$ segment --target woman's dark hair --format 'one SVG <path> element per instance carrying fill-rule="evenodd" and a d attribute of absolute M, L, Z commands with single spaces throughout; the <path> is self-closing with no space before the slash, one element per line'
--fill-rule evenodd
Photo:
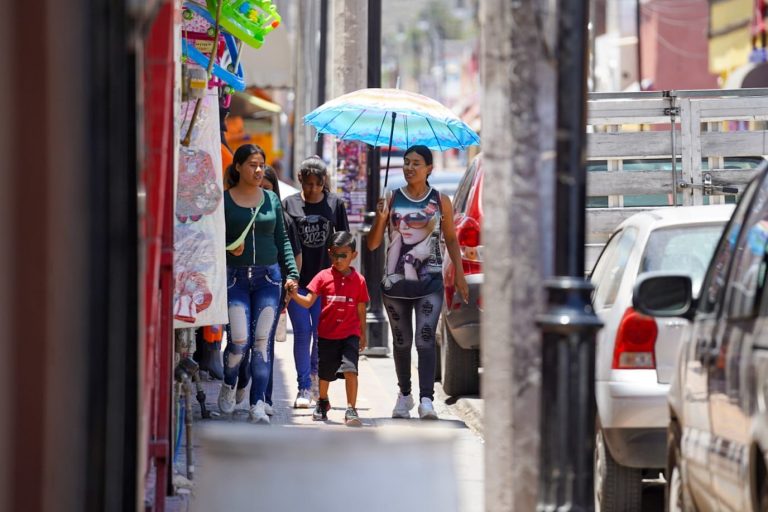
<path fill-rule="evenodd" d="M 433 157 L 432 153 L 430 149 L 423 145 L 415 145 L 410 147 L 405 151 L 404 156 L 406 156 L 410 153 L 414 152 L 423 157 L 427 165 L 433 165 Z"/>
<path fill-rule="evenodd" d="M 279 181 L 276 173 L 274 169 L 269 165 L 265 165 L 264 170 L 264 179 L 268 180 L 272 186 L 272 191 L 276 193 L 279 199 L 281 199 L 279 188 Z"/>
<path fill-rule="evenodd" d="M 324 161 L 319 156 L 315 155 L 306 159 L 301 162 L 299 172 L 299 178 L 301 182 L 310 176 L 316 176 L 322 180 L 324 190 L 328 191 L 327 178 L 327 167 Z"/>
<path fill-rule="evenodd" d="M 349 247 L 354 253 L 356 250 L 356 240 L 354 235 L 347 231 L 335 231 L 331 236 L 328 243 L 328 248 L 340 248 Z"/>
<path fill-rule="evenodd" d="M 405 151 L 404 156 L 406 156 L 410 153 L 414 152 L 423 157 L 426 165 L 433 165 L 433 155 L 430 149 L 423 145 L 415 145 L 410 147 Z M 429 181 L 428 183 L 429 174 L 426 181 L 426 185 L 429 186 Z"/>
<path fill-rule="evenodd" d="M 266 160 L 266 155 L 264 151 L 260 146 L 252 144 L 245 144 L 238 147 L 233 156 L 233 161 L 227 169 L 226 175 L 227 183 L 230 188 L 236 186 L 240 178 L 240 174 L 235 165 L 242 165 L 255 153 L 259 154 Z"/>

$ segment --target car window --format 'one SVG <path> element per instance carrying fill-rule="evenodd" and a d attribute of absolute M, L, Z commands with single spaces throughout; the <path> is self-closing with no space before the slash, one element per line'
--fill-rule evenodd
<path fill-rule="evenodd" d="M 701 289 L 702 291 L 699 303 L 699 311 L 706 313 L 715 312 L 722 295 L 734 252 L 749 204 L 757 186 L 757 181 L 752 181 L 745 191 L 721 238 L 715 253 L 710 263 L 708 271 Z"/>
<path fill-rule="evenodd" d="M 459 184 L 453 197 L 453 202 L 454 212 L 461 213 L 465 212 L 467 199 L 478 167 L 478 159 L 474 159 L 470 166 L 465 173 Z"/>
<path fill-rule="evenodd" d="M 732 273 L 728 282 L 726 299 L 728 316 L 732 318 L 742 318 L 754 316 L 756 312 L 758 292 L 762 290 L 765 282 L 766 264 L 766 247 L 768 243 L 768 180 L 764 180 L 755 192 L 744 223 L 744 229 L 735 253 Z"/>
<path fill-rule="evenodd" d="M 698 295 L 706 269 L 721 235 L 723 231 L 724 223 L 707 225 L 680 226 L 656 229 L 651 234 L 645 248 L 639 272 L 662 271 L 689 274 L 692 280 L 694 296 Z"/>
<path fill-rule="evenodd" d="M 609 307 L 615 302 L 626 267 L 628 261 L 637 237 L 637 229 L 630 227 L 614 235 L 608 243 L 595 266 L 592 275 L 592 282 L 595 287 L 594 298 L 594 304 L 598 307 Z"/>

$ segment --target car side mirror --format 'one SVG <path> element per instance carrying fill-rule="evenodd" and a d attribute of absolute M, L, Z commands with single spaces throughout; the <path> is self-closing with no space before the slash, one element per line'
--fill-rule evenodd
<path fill-rule="evenodd" d="M 658 317 L 682 317 L 691 319 L 694 311 L 694 303 L 692 289 L 692 280 L 688 275 L 657 272 L 649 272 L 639 276 L 633 292 L 633 305 L 634 309 L 646 315 Z"/>

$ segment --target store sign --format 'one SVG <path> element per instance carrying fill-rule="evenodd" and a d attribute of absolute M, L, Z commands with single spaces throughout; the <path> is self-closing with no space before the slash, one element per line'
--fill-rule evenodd
<path fill-rule="evenodd" d="M 355 141 L 338 141 L 336 155 L 336 186 L 337 194 L 343 198 L 347 210 L 350 227 L 353 231 L 361 229 L 366 211 L 367 167 L 368 148 L 367 144 Z"/>

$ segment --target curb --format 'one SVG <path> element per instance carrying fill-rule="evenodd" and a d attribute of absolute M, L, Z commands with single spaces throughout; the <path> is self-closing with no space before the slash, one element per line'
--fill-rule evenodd
<path fill-rule="evenodd" d="M 445 403 L 449 410 L 463 421 L 471 430 L 484 439 L 483 425 L 484 407 L 484 400 L 479 396 L 455 398 L 447 395 L 439 383 L 435 383 L 435 394 L 438 399 Z"/>

